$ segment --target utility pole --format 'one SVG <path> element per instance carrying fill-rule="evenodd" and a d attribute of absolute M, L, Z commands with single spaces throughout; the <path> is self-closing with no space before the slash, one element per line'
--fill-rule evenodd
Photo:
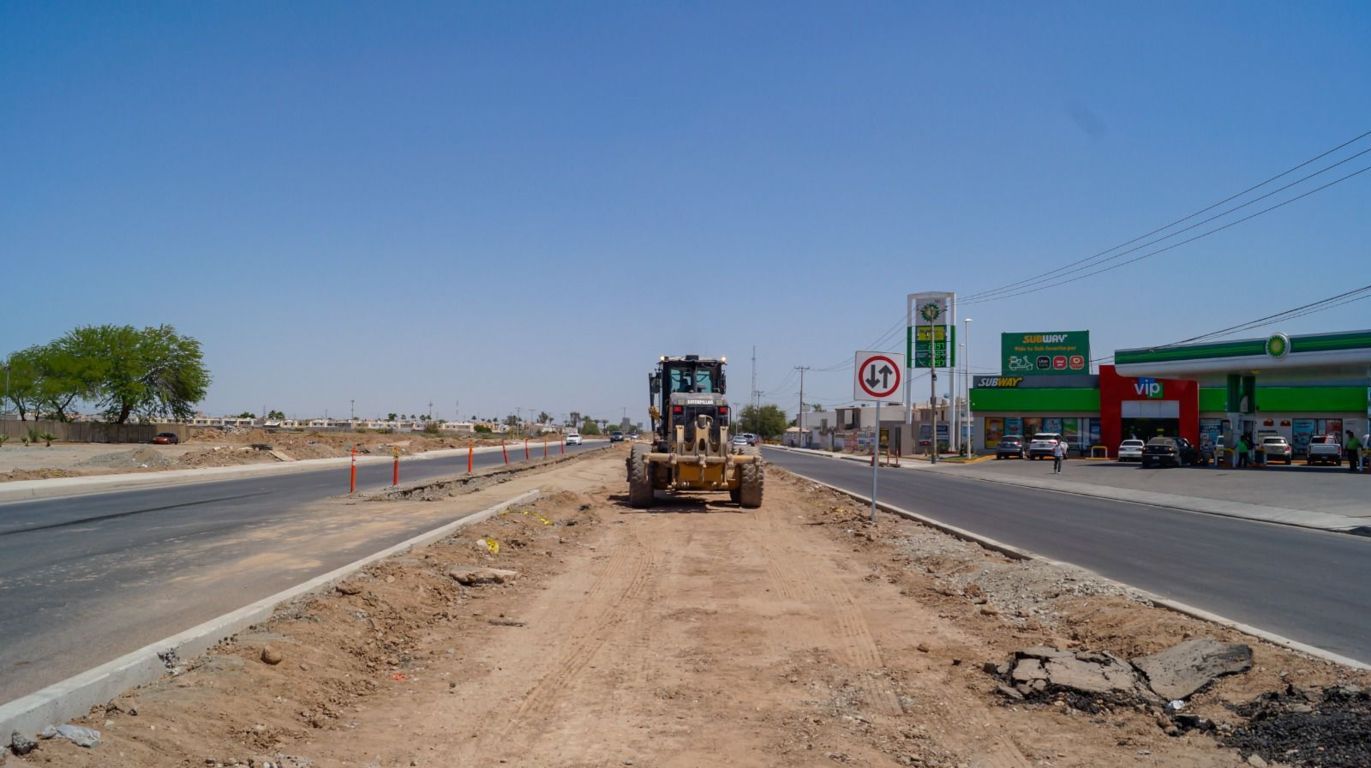
<path fill-rule="evenodd" d="M 757 409 L 758 396 L 757 393 L 757 344 L 753 344 L 753 410 Z"/>
<path fill-rule="evenodd" d="M 355 421 L 355 399 L 350 399 L 350 421 Z"/>
<path fill-rule="evenodd" d="M 432 419 L 432 411 L 433 405 L 432 401 L 429 401 L 428 406 L 428 415 L 430 422 Z"/>
<path fill-rule="evenodd" d="M 808 366 L 795 366 L 795 370 L 800 371 L 800 388 L 799 393 L 800 399 L 799 406 L 799 410 L 797 414 L 797 424 L 798 434 L 797 447 L 805 447 L 804 415 L 805 411 L 804 392 L 804 376 L 806 371 L 811 368 Z"/>
<path fill-rule="evenodd" d="M 963 358 L 965 374 L 964 381 L 965 402 L 966 414 L 965 420 L 966 424 L 966 436 L 965 443 L 967 447 L 967 453 L 968 459 L 974 455 L 973 441 L 974 437 L 974 428 L 971 416 L 971 411 L 969 397 L 973 382 L 972 370 L 969 357 L 970 345 L 969 330 L 973 319 L 968 317 L 963 319 L 965 329 L 964 336 L 965 348 Z"/>

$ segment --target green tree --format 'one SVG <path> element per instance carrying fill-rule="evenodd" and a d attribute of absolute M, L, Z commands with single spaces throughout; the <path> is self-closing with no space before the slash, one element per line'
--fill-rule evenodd
<path fill-rule="evenodd" d="M 545 424 L 552 421 L 552 416 L 544 411 L 540 411 L 537 419 L 539 424 Z"/>
<path fill-rule="evenodd" d="M 71 415 L 68 411 L 76 401 L 93 399 L 99 390 L 101 365 L 97 359 L 74 354 L 55 343 L 28 348 L 13 354 L 7 360 L 10 372 L 10 399 L 15 405 L 23 421 L 31 411 L 36 419 L 46 416 L 62 421 L 68 421 Z"/>
<path fill-rule="evenodd" d="M 239 414 L 236 418 L 251 418 L 255 420 L 256 416 L 254 413 L 245 411 Z"/>
<path fill-rule="evenodd" d="M 578 431 L 583 435 L 600 435 L 601 431 L 596 422 L 589 417 L 584 418 Z"/>
<path fill-rule="evenodd" d="M 39 359 L 41 352 L 41 347 L 31 347 L 24 350 L 11 353 L 6 359 L 4 365 L 8 380 L 8 397 L 18 413 L 21 421 L 26 420 L 29 413 L 34 412 L 36 419 L 40 401 L 41 378 Z"/>
<path fill-rule="evenodd" d="M 94 393 L 82 393 L 78 396 L 95 400 L 103 407 L 107 419 L 120 424 L 127 423 L 131 417 L 149 418 L 170 416 L 183 419 L 191 415 L 193 405 L 205 397 L 211 378 L 204 365 L 199 341 L 180 335 L 169 325 L 137 329 L 132 326 L 101 325 L 76 328 L 51 345 L 75 364 L 71 371 L 76 382 L 97 381 Z"/>
<path fill-rule="evenodd" d="M 279 410 L 270 410 L 268 413 L 266 418 L 270 420 L 282 421 L 286 419 L 285 414 Z"/>
<path fill-rule="evenodd" d="M 789 423 L 784 412 L 779 406 L 768 404 L 759 407 L 748 405 L 743 408 L 738 419 L 739 427 L 742 432 L 754 433 L 768 439 L 773 439 L 783 435 Z"/>
<path fill-rule="evenodd" d="M 393 412 L 387 413 L 387 421 L 397 421 L 397 414 Z"/>

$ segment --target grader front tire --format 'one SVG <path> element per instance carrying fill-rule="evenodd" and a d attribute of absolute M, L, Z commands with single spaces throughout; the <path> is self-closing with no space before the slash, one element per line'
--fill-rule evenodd
<path fill-rule="evenodd" d="M 651 468 L 639 446 L 635 446 L 630 455 L 628 462 L 629 503 L 631 507 L 640 509 L 650 507 L 653 502 L 653 486 L 650 472 Z"/>
<path fill-rule="evenodd" d="M 741 470 L 740 486 L 738 490 L 738 502 L 744 508 L 757 508 L 761 506 L 763 498 L 763 484 L 764 478 L 763 469 L 759 461 L 754 461 L 742 465 Z"/>

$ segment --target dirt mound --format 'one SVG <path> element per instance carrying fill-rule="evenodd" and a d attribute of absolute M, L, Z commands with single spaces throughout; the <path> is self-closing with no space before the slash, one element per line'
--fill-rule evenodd
<path fill-rule="evenodd" d="M 45 479 L 69 477 L 76 477 L 82 474 L 71 470 L 52 468 L 42 469 L 16 469 L 0 474 L 0 482 L 9 481 Z"/>
<path fill-rule="evenodd" d="M 78 466 L 83 467 L 113 469 L 157 469 L 172 466 L 174 462 L 153 448 L 146 446 L 140 446 L 130 450 L 101 454 L 79 462 Z"/>

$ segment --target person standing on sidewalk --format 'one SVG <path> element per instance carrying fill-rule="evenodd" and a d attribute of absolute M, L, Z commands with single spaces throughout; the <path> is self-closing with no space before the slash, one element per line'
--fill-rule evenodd
<path fill-rule="evenodd" d="M 1054 467 L 1052 472 L 1057 473 L 1061 472 L 1062 463 L 1066 456 L 1068 449 L 1065 439 L 1059 439 L 1056 444 L 1053 451 Z"/>
<path fill-rule="evenodd" d="M 1237 468 L 1244 468 L 1248 466 L 1248 445 L 1245 435 L 1241 435 L 1238 439 L 1235 448 L 1237 455 Z"/>
<path fill-rule="evenodd" d="M 1343 447 L 1345 455 L 1348 461 L 1350 471 L 1358 473 L 1361 469 L 1360 465 L 1361 455 L 1361 441 L 1357 438 L 1352 430 L 1346 430 L 1346 435 Z"/>

